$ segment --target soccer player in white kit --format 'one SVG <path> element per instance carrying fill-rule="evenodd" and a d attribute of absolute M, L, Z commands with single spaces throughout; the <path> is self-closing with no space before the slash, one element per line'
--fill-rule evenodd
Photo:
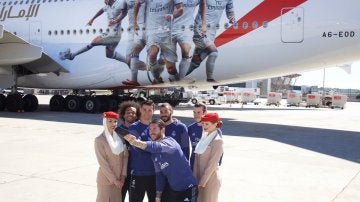
<path fill-rule="evenodd" d="M 128 48 L 127 52 L 128 52 L 131 59 L 130 62 L 131 76 L 131 80 L 128 79 L 122 82 L 122 83 L 126 85 L 139 86 L 138 79 L 137 81 L 138 74 L 138 70 L 146 70 L 146 66 L 143 62 L 139 60 L 139 55 L 141 51 L 142 51 L 146 44 L 145 25 L 145 0 L 126 0 L 127 10 L 128 10 L 129 28 L 128 27 L 129 35 Z M 137 9 L 136 14 L 133 10 Z"/>
<path fill-rule="evenodd" d="M 171 32 L 172 36 L 172 44 L 171 49 L 172 49 L 171 53 L 176 53 L 176 48 L 177 42 L 181 48 L 182 58 L 179 65 L 179 73 L 180 79 L 184 78 L 187 70 L 190 64 L 190 58 L 191 60 L 190 51 L 194 33 L 193 28 L 194 30 L 194 20 L 193 15 L 197 6 L 199 6 L 199 13 L 201 13 L 202 19 L 201 33 L 205 34 L 206 32 L 205 8 L 206 4 L 206 0 L 184 0 L 183 4 L 184 8 L 183 14 L 177 18 L 175 18 L 173 22 Z M 175 66 L 175 63 L 171 63 L 171 65 Z M 179 80 L 176 77 L 175 80 Z"/>
<path fill-rule="evenodd" d="M 146 0 L 146 29 L 147 39 L 148 53 L 147 64 L 154 78 L 153 83 L 162 83 L 163 81 L 160 75 L 162 71 L 160 68 L 156 68 L 157 66 L 157 57 L 160 50 L 161 50 L 161 56 L 164 58 L 168 73 L 169 73 L 170 77 L 179 77 L 176 67 L 168 63 L 177 63 L 177 56 L 171 48 L 172 44 L 171 39 L 171 31 L 170 29 L 172 21 L 182 15 L 183 11 L 183 0 Z"/>
<path fill-rule="evenodd" d="M 73 53 L 68 48 L 65 52 L 60 52 L 60 59 L 64 60 L 66 59 L 73 60 L 76 56 L 89 50 L 95 46 L 104 45 L 106 48 L 106 57 L 109 58 L 115 59 L 119 61 L 123 62 L 129 65 L 130 61 L 126 61 L 126 58 L 122 55 L 114 51 L 121 39 L 121 23 L 123 18 L 127 15 L 127 11 L 126 7 L 125 0 L 104 0 L 105 6 L 98 11 L 95 15 L 87 24 L 87 25 L 91 26 L 94 20 L 101 15 L 106 12 L 108 20 L 108 26 L 109 32 L 104 33 L 98 36 L 88 45 Z"/>
<path fill-rule="evenodd" d="M 208 27 L 206 37 L 202 36 L 196 28 L 194 31 L 194 37 L 193 39 L 196 47 L 195 48 L 191 63 L 186 75 L 189 75 L 193 71 L 200 66 L 201 62 L 207 57 L 206 66 L 206 74 L 208 82 L 216 82 L 213 75 L 215 64 L 216 59 L 218 55 L 218 51 L 214 43 L 215 38 L 216 34 L 216 30 L 219 25 L 220 19 L 224 10 L 226 11 L 226 15 L 229 20 L 231 24 L 235 23 L 234 9 L 233 4 L 233 0 L 206 0 L 206 23 Z M 195 27 L 199 26 L 201 22 L 201 15 L 202 14 L 198 13 L 195 20 Z"/>

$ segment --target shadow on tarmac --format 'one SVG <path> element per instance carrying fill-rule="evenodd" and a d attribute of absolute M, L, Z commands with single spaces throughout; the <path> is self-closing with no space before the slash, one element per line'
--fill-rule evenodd
<path fill-rule="evenodd" d="M 324 154 L 358 163 L 360 163 L 360 133 L 358 132 L 313 128 L 284 125 L 257 123 L 238 121 L 233 121 L 233 119 L 228 119 L 224 118 L 223 121 L 225 123 L 222 128 L 223 134 L 229 136 L 264 138 Z M 31 113 L 16 113 L 4 111 L 0 113 L 0 117 L 20 119 L 26 119 L 47 121 L 62 122 L 81 124 L 101 125 L 101 114 L 74 113 L 68 112 L 53 112 L 46 110 L 41 107 L 37 112 Z M 193 119 L 188 117 L 174 116 L 187 125 L 192 123 Z M 188 110 L 192 108 L 182 108 L 180 107 L 175 110 Z M 216 111 L 229 110 L 229 108 L 223 109 L 217 107 Z M 282 110 L 277 108 L 276 108 L 268 110 Z M 158 114 L 153 117 L 158 119 Z M 255 109 L 259 111 L 264 109 Z"/>

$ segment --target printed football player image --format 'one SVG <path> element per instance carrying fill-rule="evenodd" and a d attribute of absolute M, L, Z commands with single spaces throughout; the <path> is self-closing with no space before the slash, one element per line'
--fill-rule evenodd
<path fill-rule="evenodd" d="M 215 66 L 215 62 L 218 55 L 218 51 L 214 43 L 215 38 L 216 34 L 216 30 L 219 24 L 219 22 L 224 10 L 228 19 L 231 24 L 235 23 L 235 16 L 234 11 L 233 0 L 206 0 L 206 13 L 205 15 L 207 27 L 207 32 L 205 37 L 199 31 L 199 29 L 194 29 L 194 35 L 193 40 L 195 44 L 195 48 L 191 63 L 186 75 L 188 75 L 198 68 L 203 60 L 207 57 L 206 66 L 206 74 L 208 82 L 216 82 L 213 75 Z M 195 27 L 201 26 L 202 18 L 201 13 L 198 13 L 195 20 Z"/>
<path fill-rule="evenodd" d="M 112 58 L 130 65 L 130 58 L 127 59 L 122 55 L 115 51 L 116 48 L 121 39 L 121 23 L 123 19 L 127 14 L 126 4 L 125 0 L 104 0 L 105 6 L 96 13 L 93 18 L 91 18 L 87 24 L 88 26 L 92 25 L 95 19 L 105 13 L 107 14 L 108 22 L 108 32 L 102 34 L 94 38 L 91 43 L 77 51 L 73 52 L 69 49 L 60 53 L 60 59 L 64 60 L 68 59 L 69 60 L 73 60 L 77 56 L 91 49 L 95 46 L 105 46 L 106 54 L 106 58 Z"/>
<path fill-rule="evenodd" d="M 189 67 L 191 59 L 190 52 L 194 33 L 193 28 L 194 30 L 194 19 L 193 15 L 197 6 L 199 6 L 199 13 L 201 13 L 202 18 L 201 26 L 200 28 L 196 27 L 196 29 L 201 29 L 200 31 L 204 36 L 206 33 L 206 23 L 205 12 L 206 0 L 184 0 L 183 4 L 184 8 L 183 10 L 183 14 L 177 18 L 174 19 L 171 29 L 172 41 L 171 47 L 172 53 L 176 53 L 177 44 L 179 44 L 181 51 L 181 60 L 179 64 L 179 73 L 180 79 L 184 78 L 187 71 Z M 174 66 L 175 66 L 175 63 L 169 63 Z"/>
<path fill-rule="evenodd" d="M 176 66 L 172 64 L 177 62 L 177 56 L 175 52 L 174 53 L 171 47 L 172 46 L 171 37 L 171 30 L 170 30 L 173 20 L 177 18 L 183 14 L 183 5 L 182 0 L 146 0 L 146 25 L 147 43 L 148 51 L 147 62 L 148 68 L 151 72 L 154 78 L 152 82 L 155 84 L 158 83 L 163 83 L 163 78 L 162 80 L 161 74 L 163 70 L 159 64 L 159 61 L 165 60 L 164 61 L 167 68 L 167 71 L 170 76 L 169 80 L 179 80 L 179 75 L 177 71 Z M 158 55 L 161 51 L 160 58 L 158 61 Z"/>

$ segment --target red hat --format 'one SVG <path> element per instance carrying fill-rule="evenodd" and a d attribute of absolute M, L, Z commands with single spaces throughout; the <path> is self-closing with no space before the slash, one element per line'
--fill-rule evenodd
<path fill-rule="evenodd" d="M 213 122 L 220 121 L 220 119 L 217 113 L 208 113 L 204 115 L 203 115 L 201 119 L 202 122 L 205 121 Z"/>
<path fill-rule="evenodd" d="M 119 119 L 119 115 L 117 113 L 110 111 L 106 112 L 103 113 L 103 118 L 108 118 Z"/>

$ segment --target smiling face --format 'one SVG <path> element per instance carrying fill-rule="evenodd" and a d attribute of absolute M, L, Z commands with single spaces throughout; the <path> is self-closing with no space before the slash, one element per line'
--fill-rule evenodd
<path fill-rule="evenodd" d="M 126 109 L 123 117 L 125 122 L 130 124 L 134 122 L 135 121 L 137 117 L 136 116 L 136 108 L 134 107 L 130 107 L 126 108 Z"/>
<path fill-rule="evenodd" d="M 209 134 L 211 133 L 217 129 L 217 125 L 218 123 L 216 122 L 204 121 L 203 120 L 202 125 L 204 131 L 209 133 Z"/>
<path fill-rule="evenodd" d="M 161 129 L 157 123 L 151 123 L 149 126 L 149 133 L 150 137 L 153 141 L 157 141 L 161 140 L 164 136 L 165 128 L 163 128 Z"/>
<path fill-rule="evenodd" d="M 202 107 L 194 107 L 193 112 L 193 117 L 195 121 L 199 123 L 201 121 L 201 117 L 207 112 L 205 111 L 204 111 Z"/>
<path fill-rule="evenodd" d="M 112 134 L 114 130 L 117 126 L 118 120 L 113 118 L 107 118 L 106 120 L 106 124 L 108 129 L 110 133 L 111 134 Z"/>

